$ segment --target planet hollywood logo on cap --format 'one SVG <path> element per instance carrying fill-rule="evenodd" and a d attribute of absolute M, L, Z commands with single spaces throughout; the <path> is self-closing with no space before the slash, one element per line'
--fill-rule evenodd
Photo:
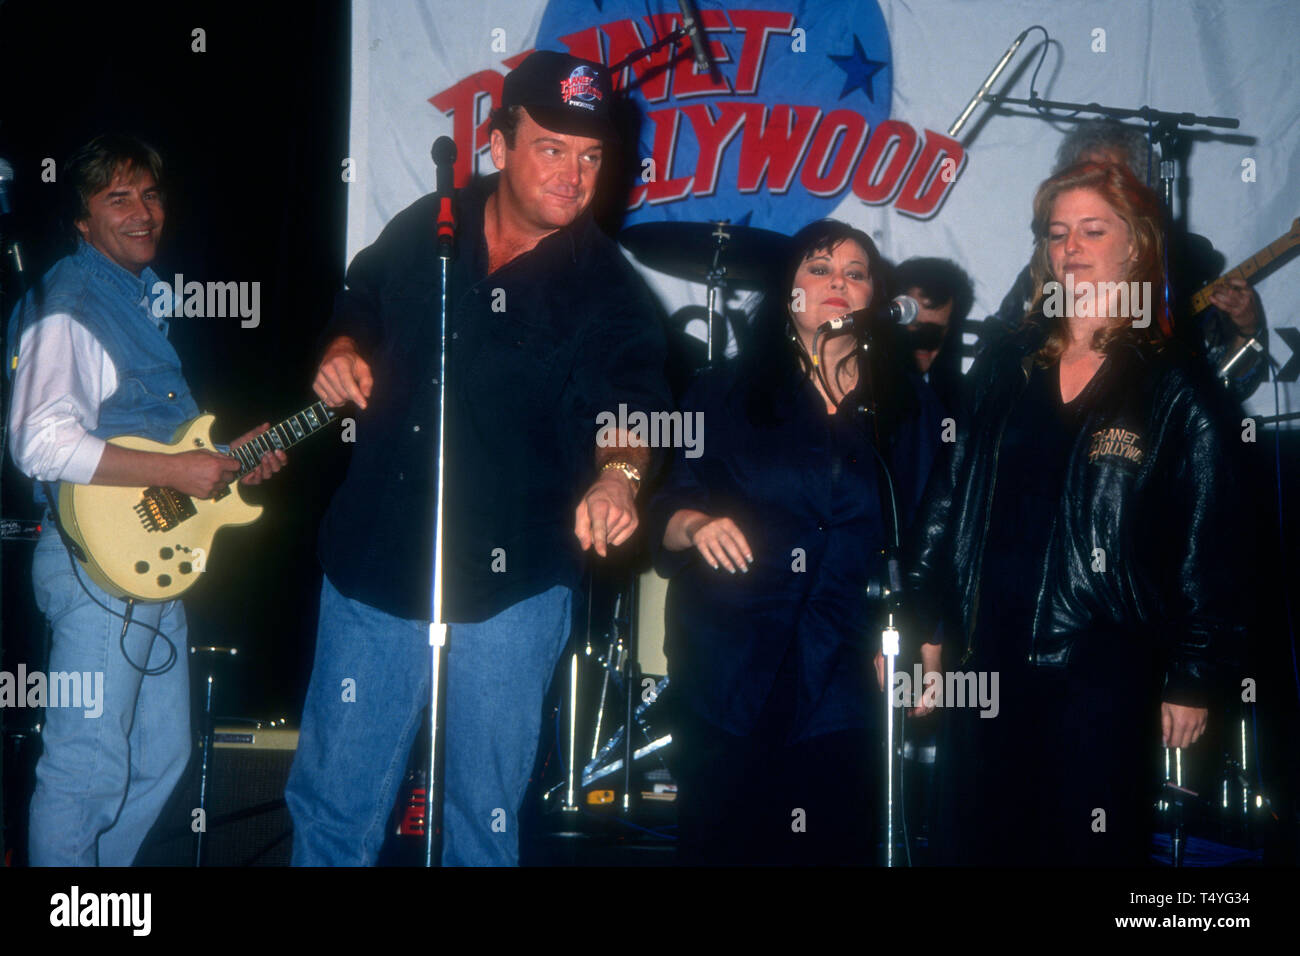
<path fill-rule="evenodd" d="M 603 99 L 595 70 L 585 65 L 580 65 L 571 72 L 568 78 L 561 80 L 560 89 L 560 96 L 566 106 L 577 107 L 589 110 L 595 110 L 594 103 Z"/>

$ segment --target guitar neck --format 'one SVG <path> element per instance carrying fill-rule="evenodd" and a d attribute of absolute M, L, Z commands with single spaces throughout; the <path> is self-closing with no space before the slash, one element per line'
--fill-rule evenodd
<path fill-rule="evenodd" d="M 263 455 L 272 450 L 287 450 L 323 429 L 338 417 L 338 413 L 323 402 L 318 401 L 272 426 L 265 432 L 231 452 L 241 463 L 240 477 L 256 469 Z"/>
<path fill-rule="evenodd" d="M 1208 284 L 1193 295 L 1191 302 L 1192 313 L 1196 314 L 1209 307 L 1211 294 L 1216 286 L 1225 279 L 1236 278 L 1247 280 L 1300 242 L 1300 237 L 1296 236 L 1294 230 L 1274 241 L 1221 277 Z"/>

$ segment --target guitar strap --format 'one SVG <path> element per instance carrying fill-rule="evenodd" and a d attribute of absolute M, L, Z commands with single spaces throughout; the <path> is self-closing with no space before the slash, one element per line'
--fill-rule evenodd
<path fill-rule="evenodd" d="M 52 517 L 61 539 L 67 549 L 78 561 L 85 563 L 87 559 L 85 552 L 67 532 L 63 525 L 56 505 L 57 499 L 51 483 L 46 480 L 40 483 L 45 495 L 48 512 Z"/>

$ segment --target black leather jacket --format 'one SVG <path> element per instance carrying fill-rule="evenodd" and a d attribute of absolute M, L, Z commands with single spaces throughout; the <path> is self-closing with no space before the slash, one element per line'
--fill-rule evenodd
<path fill-rule="evenodd" d="M 1087 414 L 1072 449 L 1040 579 L 1025 584 L 1038 589 L 1029 663 L 1044 667 L 1066 667 L 1105 640 L 1154 642 L 1141 648 L 1165 669 L 1164 701 L 1204 707 L 1219 669 L 1239 647 L 1240 552 L 1231 513 L 1234 436 L 1229 433 L 1211 381 L 1173 345 L 1160 350 L 1127 343 L 1114 347 L 1087 389 Z M 1002 430 L 1028 379 L 1033 354 L 1043 339 L 1040 327 L 1025 327 L 988 346 L 969 373 L 966 412 L 959 417 L 950 459 L 935 466 L 915 529 L 908 575 L 914 606 L 922 609 L 921 634 L 939 626 L 950 666 L 971 657 L 976 630 L 984 539 L 992 502 Z"/>

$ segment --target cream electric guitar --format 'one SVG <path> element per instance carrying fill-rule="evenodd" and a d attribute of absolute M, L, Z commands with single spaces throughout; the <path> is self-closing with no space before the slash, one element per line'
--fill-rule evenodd
<path fill-rule="evenodd" d="M 1267 266 L 1290 249 L 1300 244 L 1300 217 L 1293 221 L 1289 232 L 1275 240 L 1229 272 L 1208 284 L 1194 294 L 1191 299 L 1191 313 L 1195 315 L 1209 307 L 1211 295 L 1219 283 L 1228 278 L 1240 278 L 1247 281 L 1259 271 Z"/>
<path fill-rule="evenodd" d="M 197 581 L 209 558 L 215 534 L 223 527 L 248 525 L 260 516 L 264 508 L 244 502 L 237 480 L 212 499 L 198 499 L 169 488 L 72 484 L 64 481 L 59 494 L 59 514 L 66 531 L 83 553 L 73 552 L 90 578 L 106 591 L 120 598 L 155 602 L 175 599 Z M 317 401 L 231 452 L 241 463 L 239 478 L 256 469 L 263 454 L 274 449 L 286 450 L 335 421 L 338 412 Z M 114 437 L 108 443 L 127 449 L 173 454 L 199 449 L 216 450 L 209 436 L 215 417 L 206 413 L 179 427 L 170 445 L 135 436 Z"/>

